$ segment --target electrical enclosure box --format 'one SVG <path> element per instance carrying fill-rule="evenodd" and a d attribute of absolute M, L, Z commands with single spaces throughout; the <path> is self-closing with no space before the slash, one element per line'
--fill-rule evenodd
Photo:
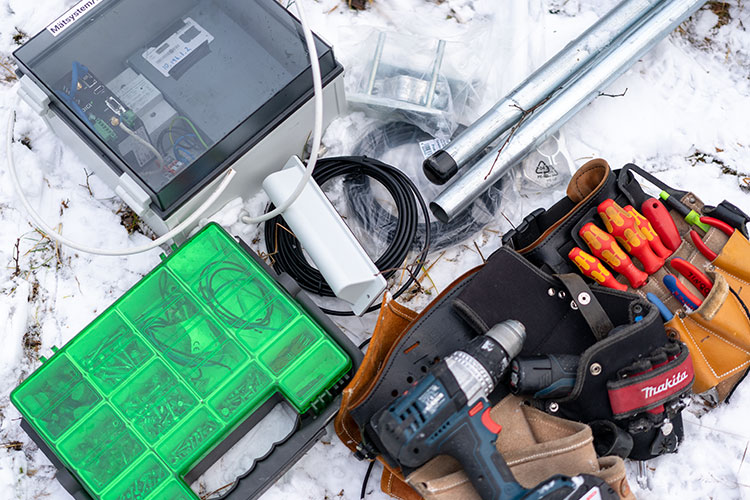
<path fill-rule="evenodd" d="M 83 0 L 14 52 L 22 82 L 20 94 L 45 117 L 48 123 L 159 235 L 174 227 L 206 199 L 220 174 L 233 165 L 238 175 L 213 209 L 217 209 L 230 199 L 255 195 L 266 175 L 282 168 L 289 157 L 301 153 L 312 130 L 314 113 L 312 75 L 307 48 L 299 21 L 274 0 L 171 0 L 165 3 L 148 0 Z M 336 62 L 331 47 L 315 37 L 324 87 L 324 125 L 341 112 L 344 103 L 341 65 Z"/>
<path fill-rule="evenodd" d="M 178 249 L 41 366 L 13 391 L 10 398 L 24 417 L 24 427 L 61 471 L 70 473 L 81 494 L 75 498 L 122 499 L 198 499 L 186 484 L 193 481 L 282 398 L 301 415 L 298 428 L 307 425 L 321 431 L 339 405 L 331 402 L 343 388 L 362 355 L 321 312 L 317 318 L 289 294 L 260 264 L 219 226 L 211 223 Z M 272 473 L 260 472 L 267 484 L 249 484 L 244 477 L 245 487 L 236 487 L 237 498 L 249 498 L 248 491 L 261 492 L 289 466 L 288 456 Z M 309 429 L 300 446 L 287 451 L 293 462 L 310 443 Z"/>

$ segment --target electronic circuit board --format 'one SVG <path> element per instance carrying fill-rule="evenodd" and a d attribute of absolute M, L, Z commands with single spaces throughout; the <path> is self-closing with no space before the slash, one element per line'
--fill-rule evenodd
<path fill-rule="evenodd" d="M 124 157 L 129 163 L 143 167 L 156 160 L 156 156 L 146 147 L 141 144 L 121 127 L 120 122 L 146 141 L 151 142 L 143 123 L 133 111 L 123 104 L 117 96 L 84 65 L 74 61 L 72 70 L 56 84 L 56 94 L 66 105 L 104 141 Z"/>

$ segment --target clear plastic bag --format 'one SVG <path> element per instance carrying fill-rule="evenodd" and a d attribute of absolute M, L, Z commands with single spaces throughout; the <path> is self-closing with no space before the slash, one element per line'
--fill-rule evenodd
<path fill-rule="evenodd" d="M 538 194 L 544 191 L 554 190 L 567 186 L 575 170 L 575 166 L 570 156 L 563 133 L 561 131 L 557 131 L 527 156 L 521 163 L 520 168 L 516 170 L 516 185 L 520 194 Z"/>
<path fill-rule="evenodd" d="M 357 52 L 346 65 L 345 87 L 349 104 L 355 109 L 362 109 L 372 116 L 384 119 L 405 121 L 414 124 L 432 136 L 444 140 L 450 138 L 457 128 L 471 97 L 476 95 L 476 89 L 482 86 L 479 70 L 482 66 L 479 56 L 474 49 L 476 40 L 470 43 L 454 40 L 445 40 L 411 34 L 360 28 L 357 33 L 348 33 L 344 39 L 357 44 Z"/>
<path fill-rule="evenodd" d="M 577 168 L 568 150 L 563 132 L 557 131 L 533 151 L 506 176 L 507 182 L 502 186 L 503 206 L 503 212 L 513 224 L 519 224 L 527 214 L 538 208 L 551 206 L 565 194 L 569 182 Z"/>
<path fill-rule="evenodd" d="M 414 183 L 427 203 L 439 194 L 443 188 L 429 182 L 422 173 L 422 162 L 441 141 L 431 136 L 412 123 L 400 121 L 396 122 L 384 122 L 376 120 L 357 120 L 358 127 L 346 127 L 349 136 L 345 142 L 354 144 L 353 148 L 332 148 L 328 153 L 369 157 L 378 159 L 403 171 Z M 358 176 L 350 176 L 322 187 L 347 222 L 350 228 L 371 256 L 380 255 L 391 241 L 398 215 L 391 195 L 375 180 Z M 430 242 L 432 251 L 459 244 L 474 235 L 495 220 L 501 200 L 500 185 L 496 185 L 476 201 L 469 209 L 447 224 L 432 218 L 430 226 L 431 232 Z M 424 221 L 421 222 L 411 249 L 418 250 L 424 245 Z"/>

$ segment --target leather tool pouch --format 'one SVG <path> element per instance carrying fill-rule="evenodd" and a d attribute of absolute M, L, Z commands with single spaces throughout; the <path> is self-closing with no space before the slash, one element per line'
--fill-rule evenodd
<path fill-rule="evenodd" d="M 485 333 L 490 326 L 507 319 L 516 319 L 525 324 L 528 336 L 521 355 L 548 353 L 581 355 L 577 385 L 569 397 L 556 403 L 556 415 L 586 422 L 604 421 L 610 441 L 596 451 L 609 449 L 634 458 L 648 458 L 674 449 L 682 433 L 680 414 L 681 398 L 690 388 L 692 377 L 649 401 L 643 401 L 626 415 L 616 416 L 610 406 L 608 382 L 620 381 L 618 372 L 647 355 L 658 355 L 660 350 L 675 343 L 666 336 L 656 308 L 632 295 L 599 287 L 591 290 L 579 276 L 551 277 L 510 249 L 500 249 L 491 256 L 485 265 L 469 272 L 450 285 L 418 316 L 394 302 L 385 303 L 361 368 L 345 391 L 342 406 L 335 423 L 336 432 L 345 444 L 361 458 L 379 458 L 387 467 L 381 484 L 386 492 L 405 499 L 413 491 L 400 481 L 398 465 L 390 457 L 383 457 L 369 428 L 370 418 L 422 376 L 441 358 L 460 348 L 478 334 Z M 690 365 L 686 352 L 680 351 L 682 358 L 670 360 L 665 366 Z M 646 415 L 651 424 L 646 428 L 634 428 L 629 423 Z M 495 403 L 508 394 L 507 386 L 502 385 L 490 397 Z M 666 372 L 652 373 L 654 382 L 658 387 Z"/>
<path fill-rule="evenodd" d="M 618 494 L 622 500 L 635 500 L 634 496 L 628 484 L 623 459 L 614 456 L 598 458 L 594 449 L 591 429 L 585 424 L 555 417 L 524 404 L 520 398 L 510 395 L 494 406 L 491 413 L 494 420 L 503 423 L 503 430 L 498 437 L 496 447 L 503 455 L 517 481 L 526 488 L 532 488 L 555 474 L 574 476 L 581 473 L 596 475 L 608 483 Z M 456 461 L 446 456 L 438 456 L 408 476 L 407 481 L 425 500 L 479 500 L 479 496 Z"/>
<path fill-rule="evenodd" d="M 670 212 L 683 241 L 672 257 L 683 258 L 705 272 L 714 282 L 713 288 L 697 310 L 686 313 L 683 307 L 662 284 L 662 279 L 667 273 L 680 275 L 667 264 L 654 273 L 642 288 L 629 290 L 645 298 L 648 292 L 654 293 L 676 315 L 664 325 L 669 336 L 684 342 L 691 352 L 695 375 L 694 392 L 699 393 L 711 390 L 714 399 L 724 401 L 746 374 L 750 363 L 750 314 L 747 306 L 750 302 L 750 251 L 745 224 L 748 217 L 725 200 L 718 207 L 707 207 L 692 193 L 681 192 L 681 202 L 699 213 L 720 219 L 737 229 L 730 238 L 714 227 L 701 236 L 706 245 L 719 256 L 711 262 L 696 249 L 689 235 L 690 227 L 677 212 Z M 583 165 L 570 182 L 566 197 L 547 210 L 538 209 L 525 218 L 523 223 L 502 237 L 504 244 L 515 249 L 539 268 L 554 273 L 578 272 L 566 255 L 575 245 L 588 251 L 588 247 L 578 235 L 579 229 L 589 221 L 603 227 L 595 208 L 609 197 L 622 206 L 630 204 L 638 209 L 647 197 L 636 180 L 634 172 L 653 182 L 658 180 L 631 163 L 616 171 L 611 171 L 605 160 L 597 159 Z M 681 280 L 699 297 L 698 290 Z M 628 283 L 620 276 L 621 283 Z"/>

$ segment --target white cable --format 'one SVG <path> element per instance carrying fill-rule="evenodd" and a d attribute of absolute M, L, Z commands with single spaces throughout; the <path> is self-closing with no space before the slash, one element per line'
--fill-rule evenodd
<path fill-rule="evenodd" d="M 94 248 L 69 240 L 48 226 L 32 206 L 23 192 L 19 181 L 13 154 L 13 128 L 15 120 L 15 111 L 11 110 L 9 114 L 6 136 L 7 162 L 8 169 L 16 192 L 31 219 L 44 234 L 62 244 L 87 253 L 111 256 L 120 256 L 136 254 L 151 250 L 171 240 L 174 236 L 190 227 L 216 200 L 226 189 L 236 172 L 231 168 L 225 173 L 225 177 L 207 200 L 185 220 L 173 229 L 162 236 L 145 245 L 126 249 L 106 249 Z"/>
<path fill-rule="evenodd" d="M 119 127 L 132 137 L 151 151 L 156 157 L 160 163 L 159 167 L 163 168 L 165 164 L 163 156 L 159 152 L 152 144 L 137 134 L 132 130 L 125 125 L 121 120 L 119 123 Z"/>
<path fill-rule="evenodd" d="M 313 78 L 315 115 L 312 142 L 311 154 L 305 171 L 296 188 L 285 202 L 266 214 L 256 217 L 242 216 L 241 220 L 246 224 L 255 224 L 267 221 L 284 212 L 300 195 L 310 180 L 317 162 L 319 153 L 323 126 L 323 96 L 321 72 L 314 37 L 308 25 L 304 10 L 301 5 L 302 0 L 295 1 L 308 50 Z"/>

